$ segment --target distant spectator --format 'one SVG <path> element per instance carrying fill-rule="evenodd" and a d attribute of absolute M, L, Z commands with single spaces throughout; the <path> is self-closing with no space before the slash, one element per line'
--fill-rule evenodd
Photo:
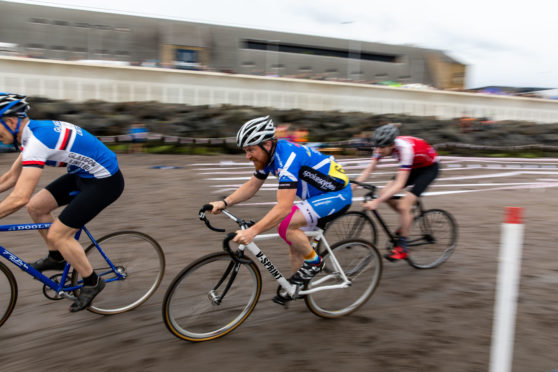
<path fill-rule="evenodd" d="M 147 127 L 143 124 L 139 123 L 135 123 L 131 125 L 128 133 L 131 137 L 131 143 L 128 148 L 128 153 L 139 153 L 143 152 L 145 144 L 147 140 L 148 131 Z"/>
<path fill-rule="evenodd" d="M 308 137 L 309 131 L 305 129 L 301 128 L 302 129 L 298 129 L 293 132 L 294 140 L 294 142 L 299 143 L 304 143 L 308 142 Z"/>
<path fill-rule="evenodd" d="M 276 129 L 275 136 L 279 139 L 285 139 L 291 142 L 294 142 L 294 136 L 291 130 L 290 129 L 290 124 L 281 124 L 283 125 L 278 125 Z"/>
<path fill-rule="evenodd" d="M 474 128 L 473 128 L 475 123 L 477 119 L 473 117 L 464 116 L 459 119 L 458 125 L 460 129 L 461 132 L 464 133 L 472 132 Z"/>

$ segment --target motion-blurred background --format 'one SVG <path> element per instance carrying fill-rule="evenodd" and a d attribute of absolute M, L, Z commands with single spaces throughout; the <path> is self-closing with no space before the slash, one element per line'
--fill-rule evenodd
<path fill-rule="evenodd" d="M 494 72 L 494 80 L 478 78 L 481 62 L 469 63 L 453 56 L 462 54 L 467 61 L 475 58 L 466 43 L 453 45 L 451 52 L 430 47 L 436 40 L 423 46 L 409 43 L 390 44 L 383 42 L 376 23 L 359 16 L 359 2 L 349 1 L 350 12 L 328 20 L 336 5 L 325 0 L 304 5 L 312 16 L 325 18 L 329 33 L 317 28 L 315 34 L 303 28 L 301 33 L 276 31 L 277 18 L 290 32 L 288 14 L 276 14 L 272 5 L 267 12 L 251 8 L 249 3 L 238 5 L 239 11 L 254 15 L 258 25 L 269 23 L 268 29 L 190 20 L 184 3 L 162 2 L 159 14 L 142 14 L 140 5 L 128 12 L 111 10 L 130 6 L 127 1 L 115 2 L 113 7 L 88 8 L 78 5 L 87 2 L 0 1 L 0 91 L 18 92 L 31 96 L 33 118 L 66 120 L 84 127 L 117 149 L 126 150 L 132 124 L 141 124 L 149 130 L 147 150 L 165 152 L 193 152 L 203 153 L 216 145 L 218 151 L 234 151 L 231 138 L 242 121 L 255 115 L 271 114 L 292 139 L 297 130 L 306 134 L 299 139 L 323 148 L 346 152 L 367 146 L 366 139 L 376 126 L 392 121 L 404 123 L 404 133 L 424 137 L 442 149 L 471 152 L 471 145 L 485 147 L 472 152 L 498 150 L 494 146 L 515 146 L 510 152 L 524 150 L 516 146 L 529 146 L 529 151 L 553 152 L 555 126 L 538 124 L 558 124 L 558 94 L 550 74 L 548 83 L 542 84 L 537 66 L 532 65 L 533 78 L 510 73 L 507 85 L 492 85 L 506 80 Z M 405 2 L 401 2 L 400 24 L 386 17 L 384 28 L 388 34 L 405 24 L 408 28 L 407 40 L 415 41 L 419 23 L 430 21 L 442 5 L 424 4 L 424 14 L 408 15 L 417 8 Z M 502 72 L 515 63 L 522 64 L 519 58 L 499 60 L 490 50 L 501 35 L 499 25 L 494 32 L 484 32 L 484 45 L 470 18 L 470 43 L 485 48 L 485 58 L 500 64 Z M 501 24 L 504 8 L 482 7 L 474 1 L 462 10 L 466 16 L 475 6 L 479 28 L 485 29 L 489 12 L 494 24 Z M 440 19 L 439 34 L 455 32 L 448 25 L 459 22 L 459 8 Z M 503 50 L 514 42 L 503 36 L 498 47 Z M 517 38 L 518 56 L 528 53 Z M 220 14 L 231 5 L 216 6 L 213 13 Z M 361 3 L 362 11 L 373 12 L 373 5 Z M 512 24 L 507 32 L 512 35 L 517 26 Z M 192 9 L 203 4 L 186 2 Z M 512 85 L 520 82 L 533 82 L 528 85 Z M 431 32 L 425 29 L 423 37 L 429 37 Z M 548 63 L 539 58 L 541 66 Z M 292 17 L 293 24 L 301 21 Z"/>

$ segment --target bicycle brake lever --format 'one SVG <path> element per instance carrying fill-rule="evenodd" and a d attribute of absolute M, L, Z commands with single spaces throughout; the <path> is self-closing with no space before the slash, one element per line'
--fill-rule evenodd
<path fill-rule="evenodd" d="M 243 259 L 238 256 L 236 252 L 233 252 L 231 248 L 230 247 L 230 241 L 235 238 L 236 234 L 237 233 L 229 233 L 223 241 L 223 250 L 228 253 L 235 262 L 243 264 L 250 264 L 251 260 L 247 259 Z"/>
<path fill-rule="evenodd" d="M 206 212 L 213 209 L 213 206 L 210 204 L 205 204 L 199 211 L 199 219 L 202 220 L 209 229 L 218 232 L 223 232 L 227 231 L 225 229 L 217 228 L 211 225 L 205 214 L 205 212 Z"/>

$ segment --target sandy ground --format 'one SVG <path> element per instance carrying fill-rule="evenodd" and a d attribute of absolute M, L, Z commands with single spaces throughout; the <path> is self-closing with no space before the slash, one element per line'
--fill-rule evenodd
<path fill-rule="evenodd" d="M 355 314 L 338 320 L 320 319 L 308 311 L 301 300 L 286 310 L 270 302 L 277 286 L 265 272 L 262 299 L 249 319 L 234 332 L 221 339 L 199 344 L 186 343 L 170 334 L 162 322 L 161 301 L 168 284 L 180 269 L 199 256 L 219 249 L 223 234 L 209 232 L 195 216 L 201 204 L 227 194 L 226 187 L 210 187 L 243 182 L 210 180 L 207 169 L 219 170 L 220 157 L 171 156 L 138 154 L 118 156 L 127 183 L 124 195 L 88 226 L 95 235 L 131 228 L 147 232 L 160 242 L 168 260 L 163 284 L 150 300 L 134 311 L 112 316 L 101 316 L 85 311 L 73 314 L 68 312 L 69 301 L 50 301 L 42 296 L 41 286 L 12 265 L 19 287 L 19 299 L 13 314 L 0 330 L 0 370 L 5 371 L 97 370 L 144 371 L 186 370 L 191 371 L 398 371 L 487 371 L 489 366 L 494 304 L 502 217 L 506 206 L 525 207 L 525 233 L 513 363 L 513 372 L 551 371 L 558 368 L 558 295 L 558 262 L 555 243 L 558 237 L 555 227 L 558 215 L 553 207 L 558 196 L 558 170 L 552 169 L 544 174 L 472 167 L 446 169 L 432 191 L 467 190 L 471 192 L 424 197 L 426 206 L 450 210 L 460 225 L 457 250 L 447 263 L 434 270 L 416 270 L 404 263 L 384 263 L 384 273 L 379 288 L 369 302 Z M 30 262 L 46 253 L 37 232 L 3 233 L 1 245 Z M 286 249 L 278 242 L 265 251 L 279 267 L 287 269 Z M 261 218 L 269 206 L 237 206 L 234 210 L 243 217 Z M 485 184 L 534 182 L 547 178 L 548 187 L 528 188 L 499 187 Z M 29 222 L 26 211 L 22 210 L 3 220 L 4 224 Z M 50 168 L 44 171 L 41 186 L 64 171 Z M 5 172 L 14 158 L 15 154 L 0 154 L 0 167 Z M 253 202 L 273 201 L 274 191 L 260 191 Z M 505 177 L 458 179 L 462 176 L 487 175 L 497 172 L 513 173 Z M 157 165 L 181 167 L 176 169 L 153 169 Z M 378 182 L 388 179 L 389 168 L 379 177 Z M 227 159 L 242 162 L 242 157 L 234 156 Z"/>

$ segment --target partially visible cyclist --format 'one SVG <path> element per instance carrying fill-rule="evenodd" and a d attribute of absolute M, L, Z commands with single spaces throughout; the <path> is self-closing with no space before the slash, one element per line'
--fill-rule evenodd
<path fill-rule="evenodd" d="M 438 154 L 433 147 L 422 139 L 409 136 L 399 136 L 398 124 L 390 123 L 375 129 L 372 139 L 374 150 L 371 161 L 356 180 L 363 183 L 375 170 L 378 163 L 382 157 L 392 156 L 399 161 L 399 170 L 393 179 L 382 189 L 378 198 L 364 203 L 363 206 L 369 210 L 375 210 L 381 202 L 386 202 L 400 214 L 400 226 L 397 232 L 399 236 L 398 242 L 391 252 L 385 256 L 388 260 L 393 261 L 407 258 L 407 248 L 409 229 L 413 219 L 411 210 L 417 199 L 437 177 L 439 172 Z M 403 197 L 397 200 L 390 198 L 412 184 L 411 190 L 405 192 Z"/>
<path fill-rule="evenodd" d="M 70 307 L 71 313 L 88 307 L 96 296 L 105 286 L 104 282 L 93 270 L 80 243 L 74 237 L 76 232 L 121 195 L 124 187 L 124 180 L 119 168 L 116 155 L 95 137 L 80 127 L 65 122 L 49 120 L 31 120 L 27 114 L 30 107 L 24 95 L 0 92 L 0 140 L 6 144 L 13 144 L 15 148 L 21 152 L 9 170 L 0 177 L 0 193 L 13 188 L 12 192 L 0 203 L 0 219 L 7 216 L 26 206 L 34 223 L 53 223 L 48 230 L 39 230 L 48 247 L 49 255 L 36 261 L 30 265 L 40 272 L 47 270 L 63 270 L 67 260 L 84 279 L 84 285 L 75 301 Z M 45 165 L 59 167 L 67 166 L 67 173 L 54 181 L 32 196 Z M 53 210 L 63 205 L 67 205 L 56 219 L 52 214 Z"/>
<path fill-rule="evenodd" d="M 270 173 L 278 178 L 277 204 L 259 221 L 248 229 L 238 231 L 234 241 L 240 244 L 248 244 L 259 234 L 277 226 L 279 234 L 289 245 L 291 268 L 294 274 L 289 279 L 292 283 L 305 284 L 323 268 L 323 262 L 320 256 L 313 250 L 307 237 L 301 229 L 311 229 L 317 226 L 323 227 L 328 222 L 346 211 L 350 207 L 352 200 L 352 192 L 348 178 L 341 166 L 336 163 L 333 157 L 327 156 L 309 147 L 275 138 L 275 125 L 269 116 L 255 118 L 245 123 L 238 132 L 236 140 L 238 147 L 244 149 L 246 156 L 255 166 L 255 171 L 250 179 L 230 195 L 222 200 L 212 202 L 213 208 L 212 213 L 218 214 L 223 209 L 251 198 L 261 187 Z M 296 195 L 304 202 L 295 204 Z"/>

